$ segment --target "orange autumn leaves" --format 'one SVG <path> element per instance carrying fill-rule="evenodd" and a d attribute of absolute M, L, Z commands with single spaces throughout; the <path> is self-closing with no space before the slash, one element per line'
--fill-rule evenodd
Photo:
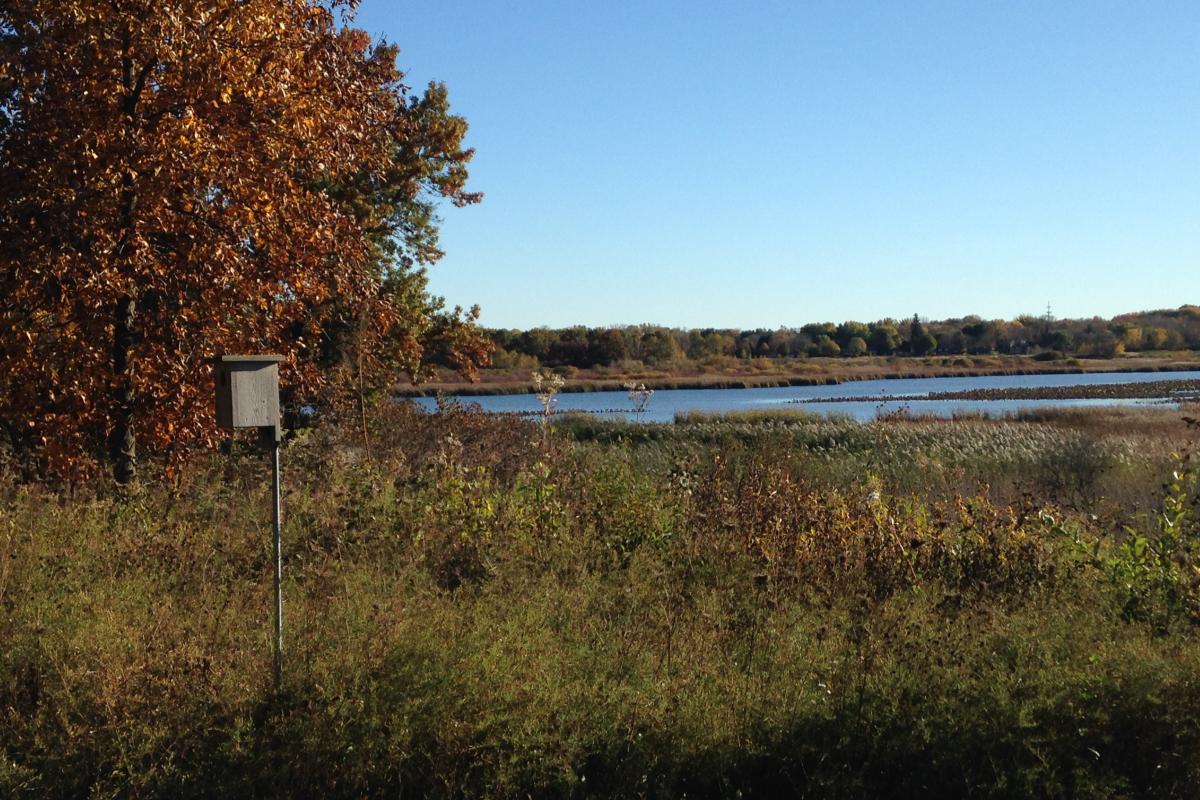
<path fill-rule="evenodd" d="M 422 357 L 426 336 L 453 323 L 426 295 L 418 267 L 437 259 L 434 201 L 441 196 L 463 205 L 479 198 L 466 192 L 465 122 L 449 114 L 443 90 L 433 86 L 432 101 L 408 97 L 395 64 L 396 51 L 342 25 L 342 5 L 293 0 L 129 2 L 10 0 L 0 13 L 0 425 L 26 462 L 54 474 L 87 473 L 110 451 L 118 457 L 133 446 L 171 460 L 213 441 L 209 356 L 223 352 L 281 352 L 287 356 L 283 379 L 295 401 L 314 402 L 329 396 L 329 331 L 352 317 L 357 364 L 383 375 L 397 366 L 388 353 L 400 348 L 410 370 Z M 417 283 L 406 295 L 388 289 L 398 276 Z M 470 328 L 470 315 L 453 315 Z"/>

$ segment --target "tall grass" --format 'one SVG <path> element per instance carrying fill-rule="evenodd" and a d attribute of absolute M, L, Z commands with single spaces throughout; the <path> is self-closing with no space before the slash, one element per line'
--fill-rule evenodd
<path fill-rule="evenodd" d="M 1032 477 L 1023 497 L 907 479 L 941 462 L 995 475 L 1085 434 L 1040 422 L 856 426 L 812 420 L 713 420 L 671 428 L 567 420 L 545 444 L 535 425 L 453 410 L 431 417 L 400 408 L 379 411 L 371 460 L 335 430 L 315 432 L 285 449 L 285 681 L 279 694 L 271 688 L 269 511 L 265 465 L 251 452 L 194 464 L 177 485 L 152 485 L 127 498 L 100 489 L 72 500 L 38 487 L 6 485 L 0 529 L 0 795 L 17 797 L 424 796 L 1190 797 L 1200 776 L 1200 638 L 1190 615 L 1131 613 L 1128 589 L 1110 568 L 1128 540 L 1121 528 L 1155 525 L 1153 513 L 1072 511 L 1051 484 Z M 1158 450 L 1133 448 L 1105 468 L 1133 482 L 1159 468 Z M 1138 601 L 1151 610 L 1187 600 L 1151 592 Z M 1128 433 L 1109 429 L 1093 436 L 1103 451 Z M 1194 511 L 1177 517 L 1181 537 L 1196 535 Z M 887 459 L 904 457 L 917 464 L 889 472 Z"/>

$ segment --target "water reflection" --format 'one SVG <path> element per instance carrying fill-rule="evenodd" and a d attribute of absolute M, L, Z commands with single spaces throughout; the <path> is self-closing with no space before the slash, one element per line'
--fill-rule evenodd
<path fill-rule="evenodd" d="M 1180 380 L 1200 380 L 1200 371 L 1166 373 L 1103 373 L 1060 375 L 1018 375 L 860 381 L 824 386 L 723 389 L 660 390 L 655 392 L 642 419 L 647 422 L 671 422 L 677 413 L 692 411 L 716 413 L 743 410 L 778 408 L 802 409 L 811 414 L 845 414 L 863 422 L 904 408 L 915 414 L 951 417 L 957 413 L 986 413 L 997 415 L 1032 408 L 1143 405 L 1159 402 L 1149 399 L 933 400 L 884 401 L 884 397 L 926 395 L 932 392 L 953 392 L 993 388 L 1033 388 Z M 599 392 L 563 393 L 558 396 L 558 412 L 577 411 L 634 419 L 634 410 L 624 390 Z M 535 413 L 542 408 L 533 394 L 463 397 L 462 404 L 476 404 L 490 412 Z M 861 402 L 795 402 L 834 398 L 862 398 Z M 433 398 L 418 398 L 416 402 L 429 411 L 436 406 Z"/>

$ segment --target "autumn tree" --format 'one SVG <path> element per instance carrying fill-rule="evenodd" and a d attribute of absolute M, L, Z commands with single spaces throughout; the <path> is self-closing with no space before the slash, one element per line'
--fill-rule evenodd
<path fill-rule="evenodd" d="M 865 324 L 853 321 L 849 321 L 839 324 L 833 337 L 843 349 L 849 348 L 851 340 L 857 337 L 865 340 L 869 337 L 870 333 L 869 327 Z"/>
<path fill-rule="evenodd" d="M 719 356 L 732 356 L 736 350 L 736 342 L 734 336 L 728 333 L 711 329 L 689 331 L 689 342 L 687 352 L 688 357 L 697 360 L 702 360 Z"/>
<path fill-rule="evenodd" d="M 682 354 L 682 350 L 678 343 L 668 330 L 660 328 L 648 328 L 641 334 L 637 347 L 638 356 L 644 363 L 657 365 L 670 363 L 674 361 Z"/>
<path fill-rule="evenodd" d="M 611 365 L 620 361 L 626 357 L 626 345 L 624 337 L 621 331 L 615 328 L 603 329 L 605 330 L 590 331 L 588 336 L 590 361 L 597 364 Z"/>
<path fill-rule="evenodd" d="M 902 345 L 902 338 L 895 325 L 885 322 L 875 323 L 871 328 L 868 343 L 871 351 L 880 355 L 893 355 Z"/>
<path fill-rule="evenodd" d="M 818 355 L 826 357 L 835 357 L 840 355 L 842 349 L 835 340 L 821 333 L 816 340 L 817 351 Z"/>
<path fill-rule="evenodd" d="M 842 355 L 850 357 L 859 357 L 867 355 L 868 351 L 868 346 L 866 340 L 859 336 L 853 336 L 847 343 L 846 347 L 842 351 Z"/>
<path fill-rule="evenodd" d="M 436 198 L 463 204 L 479 199 L 466 191 L 465 122 L 449 114 L 444 90 L 434 85 L 424 96 L 411 96 L 395 63 L 397 50 L 347 26 L 351 5 L 334 0 L 7 0 L 0 8 L 0 423 L 12 446 L 42 467 L 58 473 L 87 470 L 109 445 L 118 480 L 135 475 L 139 448 L 178 457 L 190 447 L 213 442 L 209 356 L 223 352 L 282 352 L 285 382 L 298 400 L 317 401 L 329 390 L 327 359 L 339 348 L 357 349 L 360 379 L 363 362 L 401 363 L 413 372 L 439 336 L 447 349 L 470 361 L 472 312 L 446 311 L 426 293 L 423 268 L 437 259 Z"/>

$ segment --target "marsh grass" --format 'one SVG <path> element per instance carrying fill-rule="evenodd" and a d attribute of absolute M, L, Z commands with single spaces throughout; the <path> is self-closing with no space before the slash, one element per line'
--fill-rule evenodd
<path fill-rule="evenodd" d="M 610 366 L 588 368 L 558 367 L 554 370 L 569 370 L 571 379 L 563 391 L 620 391 L 626 381 L 634 380 L 656 390 L 820 385 L 874 379 L 1060 373 L 1162 371 L 1193 370 L 1200 361 L 1200 356 L 1190 351 L 1143 353 L 1111 359 L 1071 359 L 1047 362 L 1028 356 L 999 355 L 923 357 L 898 356 L 782 358 L 757 357 L 752 359 L 718 356 L 695 361 L 649 366 L 637 361 L 622 361 Z M 466 382 L 450 368 L 441 368 L 433 381 L 417 386 L 407 384 L 394 387 L 397 393 L 406 396 L 432 395 L 441 391 L 458 395 L 521 394 L 532 392 L 531 374 L 540 368 L 534 363 L 515 368 L 504 359 L 504 367 L 480 370 L 479 383 Z"/>
<path fill-rule="evenodd" d="M 1127 613 L 1128 595 L 1078 542 L 1118 554 L 1120 525 L 1154 524 L 1134 510 L 1075 511 L 1036 475 L 1016 495 L 981 484 L 982 477 L 1015 476 L 1079 436 L 1115 458 L 1099 480 L 1151 480 L 1158 453 L 1123 427 L 1005 421 L 863 425 L 816 419 L 705 419 L 671 428 L 564 418 L 546 446 L 537 425 L 448 407 L 431 417 L 402 406 L 376 412 L 371 459 L 355 445 L 357 432 L 315 431 L 285 448 L 286 679 L 279 694 L 271 689 L 269 512 L 265 466 L 253 453 L 203 460 L 172 485 L 153 485 L 124 498 L 101 487 L 73 500 L 44 488 L 4 484 L 0 542 L 0 795 L 16 797 L 427 796 L 1190 797 L 1200 776 L 1200 641 L 1192 621 L 1177 615 L 1163 623 Z M 1194 513 L 1179 516 L 1181 536 L 1196 535 Z"/>

